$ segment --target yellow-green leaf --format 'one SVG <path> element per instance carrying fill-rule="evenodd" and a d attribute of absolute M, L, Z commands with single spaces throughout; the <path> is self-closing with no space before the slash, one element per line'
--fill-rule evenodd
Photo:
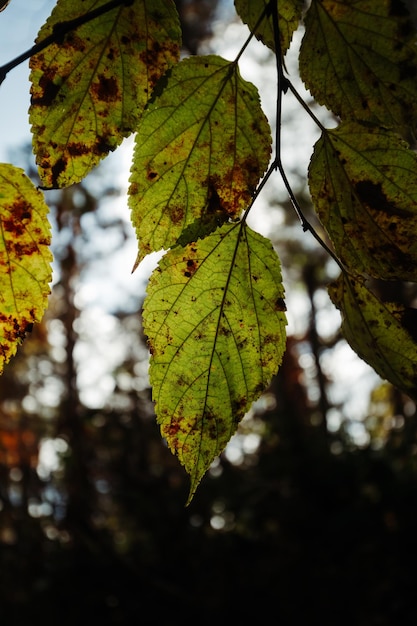
<path fill-rule="evenodd" d="M 349 277 L 341 275 L 338 280 L 329 287 L 329 293 L 332 300 L 342 313 L 342 330 L 347 340 L 360 357 L 373 367 L 378 374 L 413 397 L 417 399 L 417 359 L 416 326 L 417 309 L 407 309 L 398 304 L 380 301 L 365 285 L 363 279 Z"/>
<path fill-rule="evenodd" d="M 365 273 L 378 278 L 417 281 L 417 156 L 397 134 L 378 127 L 368 127 L 353 123 L 343 123 L 338 129 L 326 131 L 316 144 L 309 170 L 309 183 L 313 201 L 322 222 L 329 234 L 338 255 L 347 266 L 360 273 Z"/>
<path fill-rule="evenodd" d="M 156 83 L 169 67 L 179 59 L 180 31 L 178 18 L 173 0 L 137 0 L 130 6 L 122 5 L 79 27 L 65 36 L 63 41 L 52 44 L 30 59 L 32 100 L 30 110 L 34 149 L 43 186 L 61 187 L 78 182 L 110 151 L 114 150 L 135 128 Z M 39 32 L 38 42 L 49 36 L 60 23 L 77 17 L 105 4 L 107 0 L 84 0 L 81 4 L 68 0 L 59 0 L 51 16 Z"/>
<path fill-rule="evenodd" d="M 400 1 L 386 0 L 313 0 L 305 20 L 306 30 L 300 53 L 300 73 L 307 87 L 318 101 L 343 118 L 373 121 L 389 127 L 401 128 L 416 125 L 417 103 L 417 53 L 415 29 L 404 6 Z"/>
<path fill-rule="evenodd" d="M 144 328 L 151 354 L 150 377 L 158 422 L 171 450 L 175 453 L 191 477 L 190 499 L 214 458 L 220 454 L 235 431 L 238 423 L 253 402 L 267 386 L 280 365 L 285 347 L 285 305 L 279 260 L 270 242 L 243 224 L 226 224 L 203 240 L 170 250 L 163 258 L 151 278 L 144 307 Z"/>
<path fill-rule="evenodd" d="M 271 49 L 275 51 L 275 41 L 273 23 L 270 10 L 266 11 L 270 0 L 235 0 L 235 5 L 237 13 L 259 40 Z M 278 18 L 281 51 L 284 55 L 290 45 L 293 34 L 298 27 L 302 16 L 304 0 L 277 0 Z M 257 27 L 258 21 L 261 15 L 267 11 L 267 15 Z"/>
<path fill-rule="evenodd" d="M 261 108 L 256 88 L 241 78 L 236 64 L 215 56 L 187 58 L 172 69 L 162 93 L 148 106 L 138 129 L 132 169 L 129 202 L 131 218 L 139 240 L 139 261 L 150 252 L 169 247 L 176 243 L 183 230 L 198 220 L 220 222 L 238 216 L 247 205 L 269 161 L 271 148 L 271 136 L 269 126 Z"/>
<path fill-rule="evenodd" d="M 0 326 L 0 374 L 4 366 L 16 352 L 17 347 L 35 322 L 40 321 L 47 304 L 47 298 L 50 292 L 49 284 L 52 280 L 50 242 L 50 226 L 47 218 L 48 208 L 44 201 L 42 193 L 37 190 L 21 169 L 8 164 L 0 164 Z"/>

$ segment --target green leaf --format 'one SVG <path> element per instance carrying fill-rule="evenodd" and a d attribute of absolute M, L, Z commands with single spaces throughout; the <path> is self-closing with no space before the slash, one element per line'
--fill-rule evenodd
<path fill-rule="evenodd" d="M 247 24 L 249 28 L 259 40 L 275 52 L 275 41 L 272 17 L 268 10 L 268 17 L 264 18 L 260 25 L 256 28 L 260 17 L 270 3 L 269 0 L 235 0 L 235 4 L 236 10 L 243 22 Z M 289 48 L 294 31 L 298 28 L 302 15 L 304 0 L 277 0 L 281 51 L 283 55 Z"/>
<path fill-rule="evenodd" d="M 347 340 L 360 357 L 373 367 L 378 374 L 413 397 L 417 399 L 417 363 L 416 324 L 417 310 L 406 308 L 398 304 L 380 301 L 365 285 L 363 279 L 349 277 L 341 275 L 338 280 L 329 287 L 329 293 L 332 300 L 342 313 L 342 330 Z"/>
<path fill-rule="evenodd" d="M 50 292 L 49 284 L 52 280 L 50 242 L 50 227 L 47 218 L 48 208 L 44 201 L 42 193 L 37 190 L 21 169 L 8 164 L 0 164 L 0 322 L 0 374 L 4 366 L 16 352 L 17 347 L 35 322 L 40 321 L 47 304 L 47 298 Z"/>
<path fill-rule="evenodd" d="M 397 134 L 378 127 L 368 127 L 353 123 L 343 123 L 339 128 L 325 132 L 316 144 L 309 170 L 309 183 L 313 202 L 321 220 L 333 242 L 337 254 L 346 265 L 360 273 L 365 273 L 378 278 L 417 281 L 417 156 Z"/>
<path fill-rule="evenodd" d="M 139 119 L 156 83 L 169 67 L 178 60 L 180 44 L 180 28 L 175 6 L 171 0 L 137 0 L 130 6 L 120 6 L 70 32 L 61 42 L 52 44 L 31 58 L 32 103 L 30 109 L 34 148 L 42 182 L 45 187 L 61 187 L 78 182 L 105 156 L 119 145 L 123 138 L 135 130 Z M 81 5 L 70 0 L 59 0 L 51 16 L 39 32 L 38 42 L 49 36 L 60 23 L 73 19 L 104 4 L 107 0 L 85 0 Z"/>
<path fill-rule="evenodd" d="M 225 225 L 204 239 L 169 251 L 163 258 L 151 278 L 144 307 L 144 328 L 151 354 L 150 377 L 158 422 L 172 452 L 176 454 L 191 477 L 190 501 L 203 475 L 216 456 L 220 454 L 235 431 L 239 422 L 252 403 L 268 385 L 280 365 L 285 347 L 285 305 L 279 260 L 270 242 L 242 223 Z"/>
<path fill-rule="evenodd" d="M 417 54 L 415 29 L 404 6 L 396 0 L 313 0 L 305 20 L 306 30 L 300 53 L 300 74 L 307 87 L 318 102 L 325 105 L 340 117 L 374 122 L 391 127 L 416 127 L 417 101 Z"/>
<path fill-rule="evenodd" d="M 256 88 L 242 79 L 236 64 L 215 56 L 187 58 L 172 69 L 162 93 L 147 108 L 138 130 L 132 168 L 129 203 L 132 221 L 139 239 L 139 253 L 138 262 L 151 252 L 174 245 L 184 230 L 198 220 L 211 224 L 213 228 L 226 219 L 237 217 L 248 204 L 257 185 L 269 162 L 271 147 L 270 128 L 261 108 Z"/>

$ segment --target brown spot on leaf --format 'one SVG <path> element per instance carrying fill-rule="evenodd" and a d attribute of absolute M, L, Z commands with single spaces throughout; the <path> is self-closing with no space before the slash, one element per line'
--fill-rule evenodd
<path fill-rule="evenodd" d="M 85 143 L 79 142 L 73 142 L 68 144 L 67 149 L 68 153 L 73 157 L 76 157 L 90 153 L 90 149 Z"/>
<path fill-rule="evenodd" d="M 240 397 L 242 398 L 234 399 L 232 402 L 232 410 L 235 417 L 239 418 L 245 410 L 247 405 L 247 398 L 245 397 Z"/>
<path fill-rule="evenodd" d="M 181 207 L 176 206 L 178 207 L 170 207 L 169 212 L 170 217 L 173 224 L 177 225 L 183 222 L 184 218 L 184 209 Z"/>
<path fill-rule="evenodd" d="M 174 42 L 170 42 L 166 44 L 162 44 L 157 41 L 151 41 L 146 51 L 145 49 L 139 56 L 145 66 L 148 80 L 148 88 L 152 89 L 164 73 L 168 65 L 167 59 L 179 57 L 178 56 L 177 44 Z"/>
<path fill-rule="evenodd" d="M 109 60 L 109 61 L 113 62 L 118 55 L 117 56 L 117 52 L 114 48 L 110 48 L 106 56 Z"/>
<path fill-rule="evenodd" d="M 106 77 L 102 74 L 98 76 L 98 80 L 92 84 L 91 89 L 92 93 L 99 101 L 106 102 L 116 102 L 119 98 L 119 89 L 117 81 L 114 77 Z"/>
<path fill-rule="evenodd" d="M 93 148 L 94 153 L 98 155 L 102 155 L 115 150 L 116 146 L 115 141 L 110 132 L 108 135 L 98 136 L 95 144 Z"/>
<path fill-rule="evenodd" d="M 4 231 L 12 233 L 17 237 L 21 236 L 24 232 L 27 224 L 31 219 L 31 208 L 22 200 L 18 200 L 9 207 L 10 217 L 2 219 L 2 223 Z"/>
<path fill-rule="evenodd" d="M 6 245 L 9 255 L 15 258 L 20 259 L 26 256 L 30 256 L 34 254 L 38 251 L 38 244 L 32 241 L 28 243 L 21 243 L 20 241 L 8 240 Z"/>
<path fill-rule="evenodd" d="M 195 260 L 191 259 L 190 258 L 187 262 L 187 266 L 189 269 L 189 270 L 194 272 L 197 268 L 197 264 Z"/>
<path fill-rule="evenodd" d="M 34 87 L 34 92 L 31 99 L 31 104 L 33 105 L 49 107 L 55 100 L 61 88 L 61 86 L 64 81 L 64 77 L 59 77 L 59 84 L 54 83 L 57 73 L 57 68 L 48 68 L 43 73 L 39 81 L 38 89 Z"/>
<path fill-rule="evenodd" d="M 58 179 L 61 174 L 65 171 L 67 165 L 67 161 L 66 157 L 60 157 L 56 162 L 51 169 L 52 179 L 52 183 L 54 186 L 58 185 Z"/>
<path fill-rule="evenodd" d="M 232 332 L 229 327 L 228 327 L 221 325 L 219 328 L 219 335 L 222 336 L 226 337 L 230 336 Z"/>
<path fill-rule="evenodd" d="M 258 159 L 253 156 L 249 156 L 226 171 L 221 177 L 217 175 L 209 175 L 203 184 L 208 188 L 208 199 L 207 214 L 219 213 L 224 214 L 231 218 L 236 217 L 246 206 L 250 201 L 253 193 L 259 180 L 260 171 Z M 235 143 L 231 143 L 229 147 L 229 152 L 234 155 L 236 148 Z"/>
<path fill-rule="evenodd" d="M 275 310 L 277 311 L 284 312 L 287 310 L 285 302 L 283 298 L 278 298 L 275 303 Z"/>
<path fill-rule="evenodd" d="M 76 51 L 84 52 L 86 47 L 85 40 L 77 35 L 74 31 L 70 31 L 65 38 L 65 42 L 63 47 L 72 49 Z"/>

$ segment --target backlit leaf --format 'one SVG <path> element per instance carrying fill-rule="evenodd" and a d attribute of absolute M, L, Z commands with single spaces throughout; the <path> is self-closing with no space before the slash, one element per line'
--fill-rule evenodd
<path fill-rule="evenodd" d="M 144 308 L 144 328 L 151 354 L 150 377 L 158 422 L 171 450 L 175 453 L 191 477 L 190 499 L 214 458 L 221 453 L 251 404 L 267 386 L 280 365 L 285 347 L 285 307 L 279 260 L 270 242 L 243 224 L 226 224 L 205 239 L 168 251 L 151 277 Z"/>
<path fill-rule="evenodd" d="M 344 263 L 358 272 L 366 273 L 379 278 L 417 281 L 417 156 L 398 135 L 378 127 L 366 127 L 353 123 L 343 123 L 338 129 L 326 131 L 316 144 L 309 171 L 309 183 L 313 201 L 323 224 L 331 237 L 337 253 Z"/>
<path fill-rule="evenodd" d="M 47 298 L 50 291 L 49 284 L 52 280 L 50 244 L 50 227 L 47 218 L 48 208 L 45 203 L 41 192 L 36 189 L 21 169 L 8 164 L 0 164 L 0 374 L 4 366 L 16 352 L 18 346 L 34 323 L 40 321 L 47 304 Z"/>
<path fill-rule="evenodd" d="M 237 217 L 248 204 L 257 185 L 269 162 L 271 146 L 271 136 L 269 126 L 260 106 L 258 93 L 255 87 L 241 78 L 236 64 L 215 56 L 187 58 L 173 68 L 162 94 L 154 99 L 145 112 L 137 133 L 131 178 L 129 205 L 131 209 L 131 218 L 139 240 L 139 261 L 148 253 L 173 246 L 186 228 L 198 220 L 211 224 L 211 230 L 224 220 Z"/>
<path fill-rule="evenodd" d="M 255 36 L 271 49 L 275 51 L 275 41 L 273 23 L 269 10 L 268 15 L 256 29 L 255 28 L 261 15 L 266 9 L 270 0 L 235 0 L 235 4 L 236 10 L 244 23 L 246 23 Z M 290 45 L 293 34 L 298 27 L 301 19 L 304 0 L 277 0 L 278 12 L 278 21 L 280 36 L 280 42 L 282 54 L 285 54 Z"/>
<path fill-rule="evenodd" d="M 176 10 L 172 0 L 137 0 L 130 6 L 122 5 L 79 27 L 65 36 L 63 40 L 49 46 L 31 59 L 32 100 L 30 110 L 34 148 L 43 185 L 49 187 L 62 187 L 82 180 L 93 167 L 135 129 L 144 107 L 157 81 L 179 57 L 180 32 Z M 38 41 L 50 35 L 58 23 L 73 19 L 104 4 L 107 0 L 85 0 L 81 5 L 70 0 L 59 0 L 51 16 L 39 32 Z"/>
<path fill-rule="evenodd" d="M 362 280 L 350 278 L 342 275 L 329 289 L 330 296 L 335 305 L 342 311 L 342 330 L 347 340 L 360 357 L 373 367 L 378 374 L 413 397 L 417 399 L 417 358 L 416 327 L 417 309 L 407 309 L 400 305 L 388 302 L 382 302 L 367 288 Z"/>
<path fill-rule="evenodd" d="M 417 53 L 415 29 L 403 4 L 398 0 L 313 0 L 305 20 L 306 30 L 300 54 L 300 72 L 302 78 L 316 100 L 343 118 L 373 121 L 391 127 L 415 126 L 417 107 Z"/>

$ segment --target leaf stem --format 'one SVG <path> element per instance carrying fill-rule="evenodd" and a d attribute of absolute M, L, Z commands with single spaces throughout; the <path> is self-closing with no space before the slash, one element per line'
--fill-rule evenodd
<path fill-rule="evenodd" d="M 9 71 L 13 69 L 31 57 L 40 52 L 53 43 L 60 43 L 67 33 L 92 20 L 106 13 L 119 6 L 123 5 L 128 6 L 132 5 L 134 0 L 110 0 L 109 2 L 87 13 L 76 18 L 58 23 L 54 26 L 51 34 L 11 61 L 0 67 L 0 85 L 3 83 Z"/>
<path fill-rule="evenodd" d="M 324 134 L 327 130 L 320 121 L 300 95 L 296 89 L 291 82 L 287 79 L 287 87 L 307 113 Z"/>
<path fill-rule="evenodd" d="M 297 200 L 289 182 L 282 164 L 281 160 L 277 160 L 273 164 L 280 173 L 290 199 L 292 205 L 301 223 L 304 232 L 310 232 L 323 249 L 326 251 L 337 264 L 343 273 L 345 269 L 339 258 L 320 236 L 305 216 Z"/>
<path fill-rule="evenodd" d="M 248 46 L 250 42 L 253 38 L 256 31 L 266 16 L 269 10 L 269 5 L 267 5 L 262 12 L 254 27 L 250 32 L 250 34 L 238 53 L 234 61 L 235 64 L 237 64 L 243 54 Z"/>

